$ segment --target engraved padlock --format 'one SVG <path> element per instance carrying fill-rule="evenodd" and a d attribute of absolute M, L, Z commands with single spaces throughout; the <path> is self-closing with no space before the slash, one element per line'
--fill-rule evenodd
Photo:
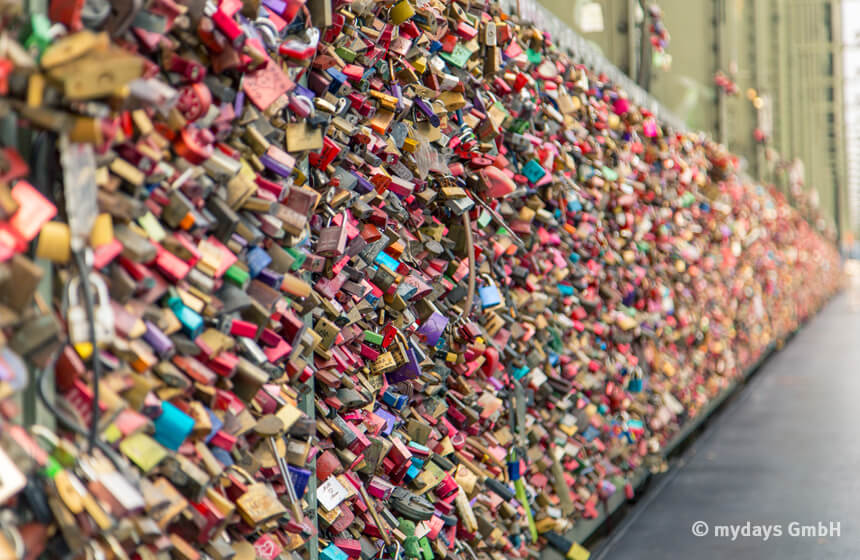
<path fill-rule="evenodd" d="M 286 514 L 286 510 L 270 487 L 264 483 L 258 482 L 249 474 L 238 466 L 233 466 L 232 470 L 240 474 L 246 483 L 248 489 L 241 496 L 237 498 L 235 504 L 238 511 L 243 520 L 252 527 L 256 527 Z"/>
<path fill-rule="evenodd" d="M 89 277 L 93 300 L 93 315 L 91 319 L 94 323 L 97 345 L 102 346 L 110 344 L 114 337 L 114 314 L 110 304 L 107 287 L 104 282 L 98 275 L 91 273 Z M 89 323 L 85 306 L 81 300 L 81 290 L 80 277 L 75 277 L 70 280 L 68 288 L 68 306 L 67 321 L 70 340 L 75 344 L 90 342 L 89 331 Z"/>

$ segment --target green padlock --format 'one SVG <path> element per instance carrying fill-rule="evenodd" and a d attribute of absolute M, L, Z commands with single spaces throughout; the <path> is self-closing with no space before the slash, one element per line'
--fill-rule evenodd
<path fill-rule="evenodd" d="M 472 55 L 474 53 L 463 45 L 458 43 L 450 54 L 443 52 L 440 53 L 440 57 L 446 61 L 460 68 L 464 67 L 466 63 Z"/>
<path fill-rule="evenodd" d="M 403 543 L 403 549 L 405 558 L 410 558 L 420 560 L 422 557 L 422 552 L 419 540 L 415 535 L 415 523 L 410 520 L 400 518 L 400 522 L 398 528 L 406 537 Z"/>
<path fill-rule="evenodd" d="M 428 538 L 424 535 L 419 541 L 420 546 L 423 557 L 423 560 L 434 560 L 434 555 Z"/>
<path fill-rule="evenodd" d="M 50 30 L 51 26 L 51 22 L 44 14 L 38 13 L 33 13 L 22 37 L 22 41 L 26 49 L 39 58 L 45 49 L 54 41 Z"/>
<path fill-rule="evenodd" d="M 357 57 L 357 53 L 345 47 L 339 46 L 335 50 L 338 56 L 348 63 L 353 63 L 356 57 Z"/>

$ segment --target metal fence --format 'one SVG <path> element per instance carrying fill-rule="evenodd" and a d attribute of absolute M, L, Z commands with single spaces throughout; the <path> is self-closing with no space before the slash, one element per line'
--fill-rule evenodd
<path fill-rule="evenodd" d="M 662 122 L 679 131 L 689 130 L 684 121 L 664 106 L 655 98 L 635 83 L 630 77 L 609 61 L 599 49 L 568 26 L 558 17 L 535 0 L 502 0 L 502 4 L 508 13 L 514 14 L 519 9 L 521 19 L 534 23 L 539 29 L 550 33 L 554 44 L 569 51 L 573 60 L 586 66 L 593 71 L 604 74 L 628 94 L 631 101 L 650 111 Z"/>

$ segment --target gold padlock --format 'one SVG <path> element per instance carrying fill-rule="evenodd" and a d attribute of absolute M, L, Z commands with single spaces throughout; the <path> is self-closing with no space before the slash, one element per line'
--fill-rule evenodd
<path fill-rule="evenodd" d="M 468 496 L 473 496 L 475 492 L 478 479 L 476 475 L 462 464 L 458 466 L 454 476 L 455 480 L 466 493 Z"/>
<path fill-rule="evenodd" d="M 243 520 L 253 527 L 257 527 L 269 521 L 279 518 L 288 512 L 271 489 L 266 484 L 255 481 L 253 477 L 240 467 L 233 466 L 232 469 L 249 483 L 246 492 L 236 500 L 236 506 Z"/>
<path fill-rule="evenodd" d="M 392 371 L 398 366 L 390 351 L 381 354 L 371 363 L 370 368 L 374 374 L 379 375 Z"/>
<path fill-rule="evenodd" d="M 94 49 L 103 50 L 107 48 L 109 43 L 107 33 L 95 34 L 87 30 L 84 30 L 68 35 L 58 40 L 45 50 L 40 60 L 42 67 L 49 69 L 68 63 Z"/>
<path fill-rule="evenodd" d="M 36 256 L 40 258 L 44 258 L 59 264 L 64 264 L 69 261 L 71 254 L 71 233 L 68 224 L 60 222 L 46 222 L 40 232 L 36 252 Z"/>
<path fill-rule="evenodd" d="M 322 129 L 310 127 L 305 121 L 298 123 L 289 123 L 285 131 L 285 148 L 287 152 L 295 152 L 321 150 L 323 147 Z"/>
<path fill-rule="evenodd" d="M 415 14 L 415 10 L 407 0 L 402 0 L 391 8 L 390 15 L 391 20 L 394 25 L 399 25 L 409 19 Z"/>
<path fill-rule="evenodd" d="M 90 234 L 90 243 L 94 249 L 112 242 L 114 238 L 112 218 L 110 214 L 106 213 L 101 213 L 95 219 Z"/>

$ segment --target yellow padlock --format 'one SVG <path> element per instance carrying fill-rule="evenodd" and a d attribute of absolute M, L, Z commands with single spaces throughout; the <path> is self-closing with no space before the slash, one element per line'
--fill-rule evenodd
<path fill-rule="evenodd" d="M 64 264 L 68 262 L 71 256 L 70 229 L 67 224 L 59 222 L 47 222 L 43 227 L 40 233 L 36 251 L 36 256 L 40 258 L 44 258 L 59 264 Z"/>
<path fill-rule="evenodd" d="M 39 73 L 34 73 L 29 76 L 27 94 L 26 100 L 29 107 L 37 108 L 42 105 L 46 82 L 43 74 Z"/>
<path fill-rule="evenodd" d="M 86 341 L 74 344 L 74 349 L 83 360 L 88 360 L 92 356 L 94 348 L 91 342 Z"/>
<path fill-rule="evenodd" d="M 402 0 L 391 8 L 390 15 L 391 20 L 394 25 L 399 25 L 409 19 L 415 14 L 415 10 L 407 0 Z"/>
<path fill-rule="evenodd" d="M 90 243 L 93 248 L 97 248 L 110 243 L 114 240 L 113 228 L 111 215 L 107 213 L 101 213 L 95 219 L 90 234 Z"/>
<path fill-rule="evenodd" d="M 104 138 L 102 130 L 102 123 L 97 119 L 89 117 L 84 117 L 80 116 L 75 118 L 71 129 L 69 132 L 69 139 L 74 142 L 89 143 L 96 145 L 100 145 L 104 142 Z M 106 168 L 99 168 L 104 170 L 104 173 L 108 173 Z"/>

